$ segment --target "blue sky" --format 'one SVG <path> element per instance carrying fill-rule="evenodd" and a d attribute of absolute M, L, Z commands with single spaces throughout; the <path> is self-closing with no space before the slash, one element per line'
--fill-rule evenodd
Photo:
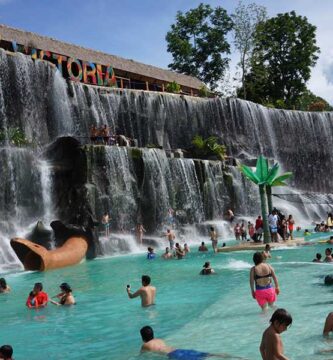
<path fill-rule="evenodd" d="M 191 0 L 64 0 L 0 0 L 0 23 L 10 26 L 52 37 L 64 41 L 153 65 L 166 68 L 171 61 L 171 56 L 167 53 L 165 35 L 174 21 L 177 10 L 186 11 L 197 6 L 202 2 L 215 6 L 222 6 L 231 14 L 237 4 L 237 0 L 213 0 L 207 1 Z M 323 97 L 333 104 L 333 48 L 331 39 L 333 39 L 333 0 L 327 0 L 272 0 L 263 0 L 251 1 L 245 0 L 244 3 L 255 2 L 267 8 L 269 16 L 273 16 L 279 13 L 295 10 L 298 15 L 306 16 L 311 23 L 317 26 L 317 41 L 321 51 L 319 61 L 313 70 L 309 86 L 314 93 Z M 232 56 L 231 70 L 233 73 L 239 56 L 235 52 Z"/>

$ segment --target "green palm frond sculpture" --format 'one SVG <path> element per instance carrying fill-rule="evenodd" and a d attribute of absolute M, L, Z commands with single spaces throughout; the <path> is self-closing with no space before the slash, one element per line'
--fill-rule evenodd
<path fill-rule="evenodd" d="M 240 170 L 244 175 L 247 178 L 259 186 L 260 199 L 262 216 L 264 227 L 264 242 L 267 243 L 270 241 L 269 231 L 267 218 L 267 214 L 272 212 L 273 207 L 272 202 L 272 186 L 286 186 L 285 180 L 289 178 L 293 175 L 292 172 L 287 172 L 281 175 L 277 176 L 279 169 L 279 164 L 275 163 L 270 169 L 268 165 L 268 160 L 264 156 L 260 155 L 257 160 L 256 164 L 256 168 L 255 172 L 249 167 L 243 164 L 239 166 Z M 266 194 L 268 207 L 268 211 L 267 213 L 267 209 L 265 195 Z"/>

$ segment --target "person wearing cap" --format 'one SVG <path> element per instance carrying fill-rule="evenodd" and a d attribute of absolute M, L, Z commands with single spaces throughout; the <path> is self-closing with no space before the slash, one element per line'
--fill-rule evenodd
<path fill-rule="evenodd" d="M 203 268 L 200 272 L 200 275 L 208 275 L 215 274 L 214 268 L 213 270 L 211 267 L 211 266 L 210 262 L 205 262 L 204 266 L 203 264 Z"/>
<path fill-rule="evenodd" d="M 62 283 L 60 286 L 61 292 L 54 297 L 57 297 L 59 300 L 59 302 L 51 300 L 51 303 L 55 305 L 61 306 L 62 305 L 75 305 L 75 299 L 72 293 L 72 290 L 69 284 L 67 283 Z"/>
<path fill-rule="evenodd" d="M 39 283 L 35 283 L 33 290 L 29 295 L 27 300 L 26 302 L 26 306 L 30 308 L 36 308 L 43 307 L 47 306 L 48 301 L 49 301 L 48 295 L 47 293 L 42 291 L 43 287 L 42 283 L 38 282 Z M 32 303 L 31 301 L 33 298 L 34 302 Z"/>

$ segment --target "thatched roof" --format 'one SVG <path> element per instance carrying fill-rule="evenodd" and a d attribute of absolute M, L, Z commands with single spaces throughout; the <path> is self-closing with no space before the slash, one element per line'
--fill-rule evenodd
<path fill-rule="evenodd" d="M 35 33 L 23 31 L 0 24 L 0 39 L 8 41 L 15 41 L 19 44 L 28 46 L 82 60 L 105 65 L 111 65 L 115 70 L 119 70 L 148 77 L 166 82 L 176 81 L 180 85 L 195 89 L 198 89 L 204 84 L 196 78 L 166 70 L 153 66 L 141 63 L 131 60 L 108 54 L 98 51 L 67 43 L 51 38 L 39 35 Z"/>

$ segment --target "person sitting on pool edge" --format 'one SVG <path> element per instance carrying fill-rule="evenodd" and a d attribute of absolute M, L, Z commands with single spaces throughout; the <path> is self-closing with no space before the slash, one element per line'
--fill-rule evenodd
<path fill-rule="evenodd" d="M 205 262 L 204 266 L 203 264 L 203 268 L 200 272 L 200 275 L 208 275 L 215 274 L 214 268 L 213 270 L 211 267 L 210 262 Z"/>
<path fill-rule="evenodd" d="M 142 278 L 142 287 L 134 293 L 132 295 L 131 290 L 129 285 L 127 285 L 127 292 L 128 296 L 130 299 L 135 298 L 139 296 L 141 297 L 141 306 L 143 307 L 147 307 L 155 304 L 156 288 L 150 285 L 151 279 L 148 275 L 143 275 Z"/>
<path fill-rule="evenodd" d="M 61 306 L 62 305 L 75 305 L 75 301 L 74 297 L 72 293 L 72 290 L 68 283 L 62 283 L 60 286 L 61 292 L 57 295 L 56 296 L 59 300 L 59 302 L 54 301 L 52 300 L 50 301 L 52 304 Z"/>
<path fill-rule="evenodd" d="M 164 354 L 170 359 L 176 359 L 180 360 L 184 359 L 197 360 L 202 360 L 208 357 L 229 358 L 237 359 L 241 359 L 243 358 L 230 356 L 226 354 L 212 354 L 204 352 L 200 352 L 195 350 L 179 349 L 175 349 L 171 347 L 166 345 L 162 339 L 155 339 L 153 329 L 149 326 L 145 326 L 139 330 L 143 341 L 143 344 L 141 348 L 141 352 L 152 352 Z"/>
<path fill-rule="evenodd" d="M 12 356 L 13 354 L 13 349 L 11 345 L 2 345 L 0 348 L 0 359 L 3 360 L 13 360 Z"/>

